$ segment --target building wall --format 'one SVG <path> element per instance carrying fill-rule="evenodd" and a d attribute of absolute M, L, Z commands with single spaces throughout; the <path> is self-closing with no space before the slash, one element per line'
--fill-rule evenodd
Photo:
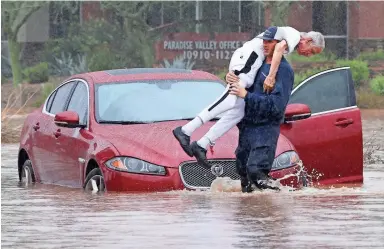
<path fill-rule="evenodd" d="M 287 18 L 287 26 L 291 26 L 297 29 L 297 30 L 305 32 L 306 31 L 310 31 L 312 28 L 312 2 L 300 1 L 301 2 L 293 3 L 290 7 L 290 9 Z M 265 18 L 264 22 L 266 27 L 270 26 L 272 22 L 272 17 L 271 10 L 269 9 L 265 9 Z"/>
<path fill-rule="evenodd" d="M 49 10 L 48 6 L 43 8 L 42 8 L 30 16 L 28 20 L 20 29 L 17 38 L 19 42 L 44 42 L 48 40 L 49 38 Z"/>
<path fill-rule="evenodd" d="M 294 27 L 298 30 L 303 32 L 307 32 L 312 30 L 312 2 L 304 2 L 302 1 L 298 3 L 295 3 L 292 5 L 289 13 L 287 22 L 288 26 L 290 26 Z"/>
<path fill-rule="evenodd" d="M 103 13 L 101 9 L 100 2 L 83 1 L 81 5 L 81 17 L 82 21 L 87 21 L 93 18 L 103 17 Z"/>
<path fill-rule="evenodd" d="M 384 1 L 359 1 L 357 2 L 350 2 L 350 24 L 351 38 L 368 39 L 384 39 Z"/>

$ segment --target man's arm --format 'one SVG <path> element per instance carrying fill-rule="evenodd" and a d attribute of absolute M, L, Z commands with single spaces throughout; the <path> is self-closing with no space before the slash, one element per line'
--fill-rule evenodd
<path fill-rule="evenodd" d="M 284 40 L 282 40 L 282 41 L 276 44 L 271 64 L 270 70 L 268 76 L 273 78 L 275 79 L 282 57 L 288 46 L 287 42 Z"/>
<path fill-rule="evenodd" d="M 288 46 L 287 42 L 284 40 L 276 44 L 273 56 L 269 73 L 264 82 L 264 83 L 263 87 L 265 92 L 270 93 L 274 87 L 277 70 L 278 70 L 281 59 Z"/>
<path fill-rule="evenodd" d="M 275 34 L 276 39 L 281 40 L 276 46 L 269 74 L 264 83 L 264 91 L 269 92 L 273 89 L 273 86 L 275 82 L 275 79 L 279 64 L 284 53 L 290 53 L 294 51 L 299 42 L 301 38 L 300 32 L 292 27 L 287 26 L 285 27 L 278 27 L 276 35 Z"/>

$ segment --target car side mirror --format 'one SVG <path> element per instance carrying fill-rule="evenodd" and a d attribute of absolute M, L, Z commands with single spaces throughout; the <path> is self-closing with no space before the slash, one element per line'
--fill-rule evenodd
<path fill-rule="evenodd" d="M 304 104 L 289 104 L 286 109 L 285 113 L 285 117 L 284 122 L 291 122 L 308 118 L 311 116 L 311 111 L 309 106 Z"/>
<path fill-rule="evenodd" d="M 56 114 L 54 120 L 55 124 L 60 127 L 73 128 L 81 127 L 82 128 L 86 127 L 86 125 L 80 124 L 79 121 L 79 116 L 76 112 L 72 111 L 65 111 Z"/>

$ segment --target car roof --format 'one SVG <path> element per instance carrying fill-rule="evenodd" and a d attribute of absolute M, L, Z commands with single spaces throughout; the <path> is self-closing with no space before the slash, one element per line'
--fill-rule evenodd
<path fill-rule="evenodd" d="M 126 81 L 155 80 L 165 80 L 169 79 L 174 80 L 212 80 L 216 81 L 221 80 L 216 76 L 207 72 L 196 70 L 177 69 L 171 68 L 132 68 L 130 69 L 117 69 L 101 71 L 94 72 L 90 72 L 83 74 L 77 75 L 78 78 L 84 75 L 91 77 L 94 83 L 110 83 L 115 82 Z"/>

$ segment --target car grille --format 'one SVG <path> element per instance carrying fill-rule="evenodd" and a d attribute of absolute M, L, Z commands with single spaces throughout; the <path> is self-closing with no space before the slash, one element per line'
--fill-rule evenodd
<path fill-rule="evenodd" d="M 181 178 L 185 186 L 190 189 L 205 189 L 210 187 L 213 181 L 216 177 L 211 171 L 210 169 L 207 169 L 199 165 L 195 160 L 191 162 L 186 162 L 180 165 L 179 169 Z M 223 167 L 223 174 L 219 177 L 229 177 L 234 180 L 239 180 L 240 176 L 237 174 L 236 169 L 235 160 L 208 160 L 209 164 L 213 166 L 214 165 L 218 165 Z"/>

